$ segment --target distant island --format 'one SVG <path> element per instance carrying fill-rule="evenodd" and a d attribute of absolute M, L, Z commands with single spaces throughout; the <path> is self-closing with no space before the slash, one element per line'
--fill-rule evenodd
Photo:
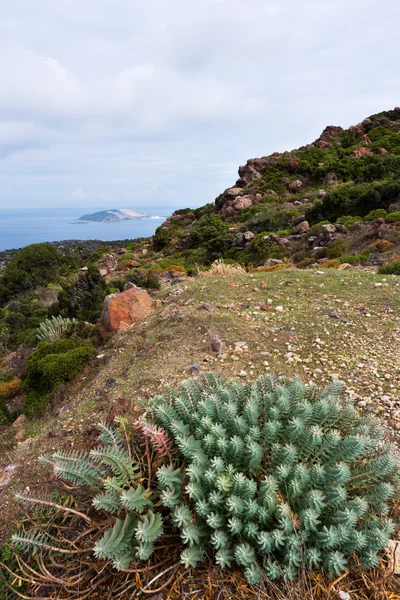
<path fill-rule="evenodd" d="M 129 209 L 112 209 L 96 212 L 91 214 L 87 214 L 79 217 L 78 221 L 106 222 L 116 222 L 124 220 L 134 220 L 148 217 L 147 213 L 141 213 L 135 212 Z"/>

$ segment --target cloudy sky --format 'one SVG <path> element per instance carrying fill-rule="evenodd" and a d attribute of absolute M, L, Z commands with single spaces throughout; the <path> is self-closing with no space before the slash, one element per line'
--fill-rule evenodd
<path fill-rule="evenodd" d="M 328 123 L 349 126 L 368 115 L 400 104 L 400 48 L 398 42 L 400 3 L 396 0 L 144 0 L 0 0 L 0 208 L 61 206 L 110 207 L 148 204 L 194 206 L 208 202 L 236 180 L 237 167 L 248 159 L 299 146 L 314 140 Z"/>

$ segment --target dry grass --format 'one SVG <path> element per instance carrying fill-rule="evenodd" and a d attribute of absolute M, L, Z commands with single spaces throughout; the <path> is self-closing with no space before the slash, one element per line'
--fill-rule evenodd
<path fill-rule="evenodd" d="M 221 258 L 212 264 L 209 270 L 205 271 L 203 270 L 199 270 L 198 277 L 218 277 L 236 275 L 246 274 L 246 270 L 242 266 L 238 264 L 226 264 Z"/>

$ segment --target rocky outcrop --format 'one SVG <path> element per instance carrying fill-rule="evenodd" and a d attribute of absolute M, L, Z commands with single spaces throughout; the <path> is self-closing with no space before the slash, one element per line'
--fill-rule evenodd
<path fill-rule="evenodd" d="M 262 179 L 263 174 L 269 166 L 273 165 L 280 157 L 280 153 L 276 152 L 271 155 L 272 156 L 266 157 L 253 159 L 249 159 L 246 164 L 247 165 L 240 166 L 238 171 L 239 175 L 239 179 L 237 180 L 236 185 L 240 188 L 244 187 L 250 183 L 254 180 L 258 180 Z"/>
<path fill-rule="evenodd" d="M 126 329 L 133 325 L 140 324 L 148 315 L 152 307 L 153 302 L 151 297 L 146 291 L 139 288 L 130 288 L 125 291 L 109 295 L 105 298 L 99 324 L 100 333 L 104 335 L 108 333 L 115 333 Z"/>
<path fill-rule="evenodd" d="M 352 157 L 359 158 L 363 156 L 372 154 L 370 150 L 366 147 L 360 147 L 352 152 L 350 155 Z"/>
<path fill-rule="evenodd" d="M 323 131 L 318 139 L 316 140 L 315 145 L 321 148 L 330 148 L 332 145 L 333 138 L 338 134 L 344 131 L 343 127 L 337 126 L 331 126 L 326 127 Z"/>

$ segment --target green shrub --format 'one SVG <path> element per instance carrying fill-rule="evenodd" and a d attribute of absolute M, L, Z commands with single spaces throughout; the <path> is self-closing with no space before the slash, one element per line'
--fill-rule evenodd
<path fill-rule="evenodd" d="M 346 246 L 344 239 L 340 238 L 336 238 L 338 239 L 333 240 L 326 250 L 326 256 L 330 259 L 334 259 L 338 258 L 342 255 L 345 250 Z"/>
<path fill-rule="evenodd" d="M 6 382 L 0 382 L 0 396 L 6 399 L 10 399 L 16 396 L 20 392 L 21 388 L 21 380 L 18 378 L 14 378 L 10 381 Z"/>
<path fill-rule="evenodd" d="M 385 218 L 386 223 L 396 223 L 400 222 L 400 211 L 396 211 L 392 213 L 389 213 Z"/>
<path fill-rule="evenodd" d="M 369 251 L 363 251 L 363 252 L 356 255 L 346 255 L 339 258 L 340 263 L 359 264 L 364 262 L 370 256 L 371 252 Z"/>
<path fill-rule="evenodd" d="M 375 209 L 368 213 L 363 219 L 365 221 L 372 221 L 379 218 L 386 218 L 387 214 L 388 214 L 386 210 L 382 209 Z"/>
<path fill-rule="evenodd" d="M 305 386 L 300 379 L 278 380 L 271 376 L 262 377 L 255 383 L 224 383 L 211 373 L 200 381 L 190 380 L 178 390 L 170 389 L 166 395 L 156 397 L 150 408 L 153 417 L 173 438 L 186 468 L 183 496 L 181 492 L 181 475 L 172 466 L 159 469 L 158 476 L 163 491 L 162 502 L 173 511 L 172 518 L 186 547 L 180 559 L 187 565 L 195 566 L 212 548 L 217 563 L 223 568 L 235 564 L 241 566 L 249 583 L 258 583 L 263 577 L 295 579 L 303 568 L 326 571 L 330 578 L 360 564 L 365 570 L 378 564 L 380 553 L 396 527 L 388 517 L 391 505 L 399 490 L 399 459 L 395 446 L 386 441 L 382 430 L 371 417 L 362 417 L 343 395 L 344 385 L 334 381 L 321 394 L 315 386 Z"/>
<path fill-rule="evenodd" d="M 52 392 L 56 390 L 61 384 L 71 379 L 81 371 L 84 365 L 96 356 L 96 349 L 90 344 L 73 338 L 51 342 L 40 342 L 38 350 L 28 357 L 23 382 L 23 390 L 26 394 L 23 411 L 28 417 L 35 417 L 40 415 L 45 408 Z"/>
<path fill-rule="evenodd" d="M 398 261 L 384 266 L 379 267 L 379 273 L 381 274 L 385 274 L 400 275 L 400 261 Z"/>
<path fill-rule="evenodd" d="M 41 323 L 37 331 L 37 337 L 39 341 L 53 341 L 61 338 L 71 324 L 75 322 L 75 319 L 64 318 L 60 316 L 56 317 L 54 315 L 51 319 L 47 319 Z"/>
<path fill-rule="evenodd" d="M 355 223 L 362 221 L 362 218 L 358 216 L 345 216 L 338 219 L 337 218 L 337 223 L 342 224 L 347 228 L 351 228 Z"/>
<path fill-rule="evenodd" d="M 156 274 L 150 270 L 134 269 L 126 274 L 125 278 L 127 282 L 131 282 L 139 287 L 149 289 L 159 289 L 160 285 L 160 282 Z"/>
<path fill-rule="evenodd" d="M 21 292 L 30 291 L 40 285 L 45 285 L 55 279 L 63 258 L 52 244 L 42 243 L 27 246 L 16 253 L 8 265 L 5 271 L 4 276 L 0 278 L 0 302 L 3 302 Z"/>
<path fill-rule="evenodd" d="M 4 396 L 0 395 L 0 426 L 7 425 L 11 422 L 12 422 L 12 418 L 9 410 L 6 404 Z"/>
<path fill-rule="evenodd" d="M 76 280 L 72 284 L 64 283 L 64 290 L 59 294 L 58 305 L 54 308 L 62 317 L 76 318 L 81 321 L 87 321 L 92 323 L 96 323 L 100 316 L 106 292 L 107 285 L 105 281 L 101 276 L 96 266 L 90 265 L 87 272 L 81 272 Z"/>
<path fill-rule="evenodd" d="M 99 514 L 106 512 L 106 519 L 95 524 L 103 531 L 102 537 L 98 536 L 92 548 L 95 558 L 102 561 L 109 560 L 115 569 L 127 569 L 133 560 L 146 561 L 153 552 L 153 544 L 163 533 L 163 519 L 159 510 L 158 496 L 149 476 L 147 486 L 143 486 L 144 478 L 136 459 L 132 460 L 133 453 L 131 446 L 132 433 L 123 418 L 117 418 L 120 425 L 119 430 L 100 422 L 99 427 L 101 445 L 89 452 L 65 451 L 55 452 L 50 458 L 42 457 L 39 461 L 50 466 L 57 478 L 61 478 L 70 485 L 83 488 L 82 494 L 89 495 L 90 503 Z M 68 539 L 62 535 L 55 540 L 50 528 L 44 525 L 41 529 L 36 528 L 26 531 L 19 531 L 12 535 L 11 541 L 14 546 L 30 553 L 40 553 L 45 556 L 57 554 L 57 548 L 68 549 Z M 18 501 L 45 507 L 47 502 L 22 494 L 17 494 Z M 83 513 L 76 513 L 92 525 L 94 521 Z M 70 517 L 72 512 L 67 505 L 62 519 Z M 57 505 L 62 514 L 63 506 Z"/>
<path fill-rule="evenodd" d="M 324 268 L 338 269 L 340 265 L 341 264 L 339 260 L 335 259 L 331 259 L 320 265 Z"/>

